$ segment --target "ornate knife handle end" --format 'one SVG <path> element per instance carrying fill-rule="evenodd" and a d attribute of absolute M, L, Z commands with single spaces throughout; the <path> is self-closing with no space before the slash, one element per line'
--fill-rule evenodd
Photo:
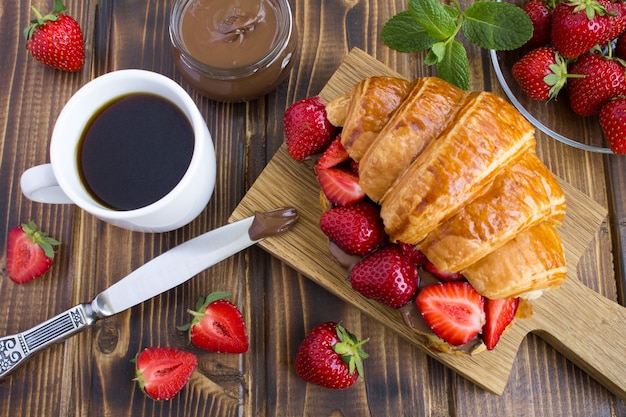
<path fill-rule="evenodd" d="M 13 335 L 11 335 L 0 338 L 0 378 L 4 377 L 10 373 L 36 352 L 56 343 L 60 342 L 70 336 L 77 333 L 94 324 L 98 318 L 94 313 L 90 304 L 80 304 L 26 331 Z"/>

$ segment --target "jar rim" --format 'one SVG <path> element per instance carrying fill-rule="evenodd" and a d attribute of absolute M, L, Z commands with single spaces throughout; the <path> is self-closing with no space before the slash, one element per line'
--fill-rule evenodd
<path fill-rule="evenodd" d="M 193 0 L 177 0 L 172 8 L 170 16 L 169 32 L 171 42 L 175 48 L 179 50 L 182 59 L 185 63 L 201 72 L 208 74 L 215 78 L 222 79 L 235 79 L 250 75 L 271 64 L 282 55 L 283 51 L 287 48 L 293 32 L 293 18 L 290 5 L 288 0 L 262 0 L 271 2 L 277 6 L 276 9 L 279 13 L 277 19 L 285 23 L 275 43 L 270 51 L 260 59 L 254 62 L 240 66 L 224 68 L 209 65 L 194 58 L 187 49 L 180 35 L 180 24 L 182 20 L 183 13 L 188 4 Z"/>

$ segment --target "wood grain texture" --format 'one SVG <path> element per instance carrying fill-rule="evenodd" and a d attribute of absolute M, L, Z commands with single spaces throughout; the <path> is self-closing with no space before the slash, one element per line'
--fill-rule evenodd
<path fill-rule="evenodd" d="M 0 269 L 0 332 L 4 334 L 22 331 L 77 303 L 92 299 L 96 294 L 148 260 L 179 243 L 225 223 L 283 142 L 282 117 L 285 108 L 296 100 L 318 93 L 355 46 L 406 77 L 433 75 L 433 69 L 423 65 L 423 54 L 400 54 L 383 45 L 378 36 L 385 21 L 406 7 L 405 1 L 345 0 L 290 0 L 300 36 L 300 60 L 287 81 L 266 98 L 245 104 L 218 104 L 192 91 L 175 69 L 169 54 L 167 28 L 172 0 L 65 0 L 69 12 L 82 24 L 87 48 L 87 65 L 80 73 L 66 74 L 45 68 L 28 56 L 20 31 L 30 18 L 30 1 L 20 0 L 0 4 L 0 49 L 3 53 L 0 74 L 0 220 L 0 265 L 4 265 L 6 233 L 11 226 L 32 218 L 63 243 L 53 270 L 45 277 L 22 287 L 11 283 Z M 259 248 L 252 248 L 207 270 L 186 283 L 150 301 L 100 323 L 93 328 L 39 354 L 10 377 L 0 381 L 0 416 L 57 416 L 447 416 L 625 416 L 626 404 L 537 336 L 526 336 L 513 362 L 509 381 L 501 397 L 491 394 L 451 370 L 384 325 Z M 180 83 L 197 103 L 213 136 L 218 160 L 215 194 L 204 212 L 192 224 L 173 232 L 153 235 L 129 232 L 103 224 L 75 207 L 34 204 L 21 195 L 18 178 L 27 167 L 48 162 L 48 141 L 57 116 L 66 101 L 81 86 L 98 75 L 121 68 L 140 68 L 160 72 Z M 615 278 L 613 256 L 622 263 L 621 250 L 611 252 L 622 243 L 626 190 L 623 160 L 574 150 L 540 134 L 538 152 L 553 172 L 612 213 L 600 226 L 578 264 L 578 278 L 589 288 L 614 300 L 625 269 Z M 304 383 L 293 372 L 292 360 L 307 329 L 326 320 L 341 320 L 351 331 L 370 339 L 365 348 L 370 354 L 363 379 L 348 391 L 330 391 Z M 249 353 L 235 356 L 204 353 L 186 345 L 186 338 L 174 326 L 186 322 L 196 298 L 216 289 L 230 291 L 245 313 L 252 345 Z M 145 346 L 164 344 L 194 351 L 199 358 L 200 367 L 185 390 L 171 402 L 156 402 L 145 398 L 133 381 L 132 357 Z M 467 44 L 473 88 L 501 92 L 486 52 Z M 52 2 L 33 2 L 41 10 L 52 6 Z"/>

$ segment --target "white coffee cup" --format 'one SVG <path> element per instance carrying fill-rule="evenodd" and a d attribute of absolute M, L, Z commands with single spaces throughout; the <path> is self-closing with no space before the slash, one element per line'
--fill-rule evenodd
<path fill-rule="evenodd" d="M 74 204 L 101 220 L 126 229 L 143 232 L 162 232 L 174 230 L 188 224 L 204 210 L 214 190 L 216 169 L 214 145 L 206 124 L 197 106 L 182 87 L 166 76 L 145 70 L 128 69 L 116 71 L 103 75 L 89 82 L 76 92 L 63 108 L 55 124 L 50 145 L 50 163 L 33 167 L 24 172 L 21 178 L 21 186 L 24 196 L 36 202 L 55 204 Z M 175 104 L 189 120 L 195 139 L 193 153 L 187 170 L 176 186 L 167 194 L 157 201 L 144 207 L 130 210 L 118 210 L 107 207 L 96 200 L 89 192 L 81 180 L 77 153 L 80 141 L 86 128 L 95 114 L 114 99 L 134 93 L 148 93 L 160 96 Z"/>

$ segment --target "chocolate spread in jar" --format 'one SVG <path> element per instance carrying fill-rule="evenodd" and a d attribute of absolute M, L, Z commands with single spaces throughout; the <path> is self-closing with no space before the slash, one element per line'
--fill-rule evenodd
<path fill-rule="evenodd" d="M 208 97 L 222 101 L 247 101 L 263 96 L 276 88 L 287 76 L 296 58 L 297 36 L 288 0 L 179 0 L 174 4 L 170 25 L 170 33 L 173 57 L 178 69 L 193 87 Z"/>

